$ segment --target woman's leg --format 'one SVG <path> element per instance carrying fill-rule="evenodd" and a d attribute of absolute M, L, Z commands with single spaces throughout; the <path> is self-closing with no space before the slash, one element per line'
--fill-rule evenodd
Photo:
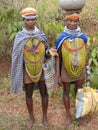
<path fill-rule="evenodd" d="M 49 125 L 48 122 L 47 116 L 48 102 L 48 96 L 46 87 L 44 81 L 39 81 L 39 88 L 42 100 L 42 105 L 43 117 L 42 122 L 44 126 L 48 126 Z"/>
<path fill-rule="evenodd" d="M 33 101 L 32 97 L 33 93 L 33 83 L 28 83 L 30 84 L 25 84 L 25 90 L 26 102 L 27 108 L 30 116 L 30 120 L 28 124 L 28 127 L 32 127 L 35 121 L 33 113 Z"/>
<path fill-rule="evenodd" d="M 78 89 L 81 88 L 82 88 L 83 82 L 84 82 L 84 78 L 76 81 L 75 82 L 75 89 L 74 87 L 75 95 L 76 95 Z"/>
<path fill-rule="evenodd" d="M 69 125 L 71 123 L 71 119 L 70 108 L 70 99 L 69 95 L 70 91 L 70 83 L 63 83 L 63 101 L 65 106 L 66 112 L 66 125 Z"/>

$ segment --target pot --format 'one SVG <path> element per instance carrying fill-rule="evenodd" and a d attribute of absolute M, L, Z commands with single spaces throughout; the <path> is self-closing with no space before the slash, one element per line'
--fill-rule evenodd
<path fill-rule="evenodd" d="M 67 11 L 70 10 L 81 10 L 84 6 L 86 2 L 86 0 L 59 0 L 59 4 L 62 9 Z"/>

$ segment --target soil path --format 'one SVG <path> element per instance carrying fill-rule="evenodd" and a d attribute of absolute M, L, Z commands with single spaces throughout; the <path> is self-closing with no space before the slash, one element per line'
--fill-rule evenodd
<path fill-rule="evenodd" d="M 65 116 L 65 109 L 62 100 L 62 93 L 58 93 L 55 102 L 56 103 L 52 105 L 54 106 L 49 106 L 48 111 L 48 118 L 51 125 L 49 128 L 44 128 L 42 125 L 42 120 L 41 122 L 42 115 L 42 111 L 40 98 L 39 91 L 35 89 L 33 97 L 34 101 L 34 113 L 36 121 L 36 122 L 32 130 L 45 130 L 43 129 L 52 130 L 98 130 L 98 113 L 96 114 L 90 114 L 84 117 L 82 117 L 80 121 L 81 125 L 79 126 L 73 124 L 73 122 L 67 129 L 65 126 L 66 117 Z M 24 92 L 20 94 L 12 94 L 4 88 L 0 90 L 0 130 L 27 130 L 25 125 L 28 119 L 28 114 L 25 102 L 25 97 Z M 2 70 L 2 74 L 7 74 L 8 70 L 9 72 L 10 62 L 7 62 L 7 64 L 4 60 L 4 62 L 0 62 L 0 70 Z M 71 99 L 71 109 L 72 119 L 76 118 L 75 117 L 75 99 Z"/>

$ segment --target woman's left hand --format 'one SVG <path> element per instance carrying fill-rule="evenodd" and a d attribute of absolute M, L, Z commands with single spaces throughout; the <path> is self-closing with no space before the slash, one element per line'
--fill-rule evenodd
<path fill-rule="evenodd" d="M 53 48 L 52 48 L 48 50 L 50 51 L 49 52 L 51 56 L 58 56 L 57 50 Z"/>

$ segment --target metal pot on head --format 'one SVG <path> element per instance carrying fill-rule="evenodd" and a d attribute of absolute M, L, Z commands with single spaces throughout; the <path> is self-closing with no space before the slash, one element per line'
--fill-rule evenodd
<path fill-rule="evenodd" d="M 59 0 L 59 4 L 62 9 L 67 11 L 72 10 L 81 10 L 84 6 L 86 2 L 86 0 Z"/>

